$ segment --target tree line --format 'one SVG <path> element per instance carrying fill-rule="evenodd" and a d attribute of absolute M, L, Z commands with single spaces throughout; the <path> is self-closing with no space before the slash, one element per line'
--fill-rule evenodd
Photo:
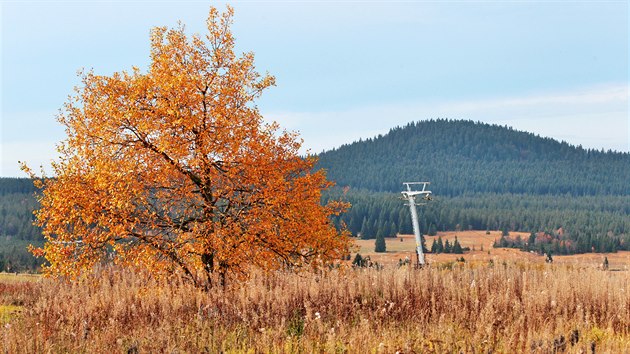
<path fill-rule="evenodd" d="M 37 202 L 34 197 L 35 189 L 31 180 L 24 178 L 0 178 L 0 271 L 23 272 L 36 270 L 41 262 L 33 257 L 27 250 L 27 245 L 32 244 L 40 246 L 44 241 L 40 229 L 33 225 L 34 217 L 33 212 L 37 207 Z"/>
<path fill-rule="evenodd" d="M 563 230 L 563 237 L 555 246 L 552 241 L 547 247 L 562 247 L 560 241 L 565 241 L 566 247 L 555 253 L 576 253 L 630 250 L 630 205 L 626 196 L 589 196 L 575 197 L 567 195 L 548 196 L 517 194 L 483 194 L 479 193 L 452 197 L 435 195 L 434 199 L 418 206 L 420 230 L 423 234 L 434 235 L 439 231 L 488 230 L 504 230 L 507 234 L 511 231 L 556 233 L 559 228 Z M 398 234 L 409 234 L 413 233 L 409 208 L 399 194 L 351 189 L 345 192 L 339 187 L 324 195 L 324 200 L 341 199 L 350 202 L 352 207 L 334 220 L 339 227 L 347 227 L 354 236 L 366 239 L 375 239 L 380 233 L 385 237 L 392 237 Z"/>

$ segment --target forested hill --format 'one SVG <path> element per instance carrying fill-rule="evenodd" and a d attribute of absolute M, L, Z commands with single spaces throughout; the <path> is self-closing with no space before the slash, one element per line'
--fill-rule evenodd
<path fill-rule="evenodd" d="M 409 210 L 399 198 L 404 181 L 430 181 L 435 200 L 422 207 L 421 229 L 423 233 L 431 235 L 438 231 L 469 229 L 500 229 L 506 231 L 544 232 L 553 236 L 545 243 L 537 243 L 537 250 L 559 253 L 630 250 L 630 154 L 589 150 L 504 127 L 468 121 L 433 120 L 414 123 L 393 129 L 386 135 L 357 142 L 321 154 L 318 167 L 328 169 L 328 179 L 336 181 L 338 186 L 351 186 L 350 192 L 343 194 L 340 188 L 326 192 L 323 200 L 345 198 L 353 207 L 335 221 L 343 221 L 354 235 L 371 238 L 412 232 Z M 41 231 L 33 225 L 33 210 L 38 206 L 34 196 L 35 189 L 30 179 L 0 178 L 0 270 L 34 270 L 40 262 L 27 254 L 26 245 L 43 243 Z"/>
<path fill-rule="evenodd" d="M 26 249 L 29 244 L 41 245 L 43 239 L 40 230 L 33 225 L 34 216 L 32 211 L 38 206 L 33 194 L 36 190 L 31 180 L 26 178 L 0 178 L 0 271 L 34 271 L 41 262 L 30 255 Z"/>
<path fill-rule="evenodd" d="M 11 194 L 24 194 L 29 195 L 33 194 L 36 190 L 32 180 L 25 178 L 0 178 L 0 196 L 5 196 Z"/>
<path fill-rule="evenodd" d="M 610 151 L 589 150 L 566 143 L 501 126 L 470 121 L 438 119 L 413 123 L 392 129 L 385 135 L 344 145 L 320 155 L 318 166 L 327 170 L 329 179 L 336 181 L 338 185 L 374 191 L 399 192 L 404 181 L 431 181 L 434 192 L 440 195 L 456 196 L 472 193 L 499 193 L 559 195 L 630 195 L 630 154 Z"/>

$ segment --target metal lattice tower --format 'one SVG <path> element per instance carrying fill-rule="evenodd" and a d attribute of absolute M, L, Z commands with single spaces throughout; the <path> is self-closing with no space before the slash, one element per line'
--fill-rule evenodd
<path fill-rule="evenodd" d="M 431 200 L 431 196 L 432 192 L 425 189 L 431 182 L 403 182 L 407 190 L 401 192 L 406 200 L 408 201 L 411 213 L 413 227 L 416 243 L 417 267 L 421 267 L 426 264 L 422 246 L 418 215 L 416 208 L 417 203 L 415 197 L 421 195 L 424 200 Z M 411 186 L 422 185 L 422 190 L 413 190 Z"/>

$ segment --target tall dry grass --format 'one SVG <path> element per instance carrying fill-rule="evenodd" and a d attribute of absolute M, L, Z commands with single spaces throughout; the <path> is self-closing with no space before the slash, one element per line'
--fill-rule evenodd
<path fill-rule="evenodd" d="M 630 293 L 628 274 L 550 265 L 458 265 L 452 269 L 436 267 L 423 269 L 337 270 L 319 274 L 298 275 L 289 273 L 257 274 L 245 282 L 205 291 L 196 288 L 176 277 L 164 282 L 123 271 L 107 270 L 94 277 L 74 283 L 47 280 L 37 283 L 31 299 L 22 299 L 23 312 L 2 328 L 3 350 L 8 353 L 71 352 L 100 353 L 210 352 L 354 352 L 358 353 L 431 352 L 540 352 L 624 352 L 630 349 Z"/>

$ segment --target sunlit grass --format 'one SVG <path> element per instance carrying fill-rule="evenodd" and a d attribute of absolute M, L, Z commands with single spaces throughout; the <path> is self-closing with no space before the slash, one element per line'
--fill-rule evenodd
<path fill-rule="evenodd" d="M 0 283 L 8 283 L 29 282 L 36 281 L 41 279 L 41 275 L 37 274 L 12 273 L 5 273 L 3 271 L 0 275 Z"/>
<path fill-rule="evenodd" d="M 608 272 L 589 267 L 509 262 L 468 262 L 453 264 L 434 264 L 422 270 L 390 267 L 380 271 L 372 269 L 342 269 L 316 274 L 294 274 L 282 272 L 255 275 L 247 281 L 205 291 L 194 287 L 176 276 L 165 282 L 119 270 L 104 270 L 95 277 L 74 283 L 44 279 L 40 282 L 24 282 L 29 288 L 11 288 L 19 299 L 12 304 L 6 299 L 9 326 L 2 328 L 5 352 L 90 352 L 99 353 L 122 352 L 345 352 L 358 353 L 381 352 L 535 352 L 590 352 L 594 346 L 598 352 L 621 352 L 630 345 L 630 281 L 625 272 Z M 23 305 L 19 317 L 12 311 Z"/>
<path fill-rule="evenodd" d="M 19 312 L 22 308 L 21 306 L 7 305 L 0 305 L 0 324 L 4 325 L 5 324 L 10 322 Z"/>

